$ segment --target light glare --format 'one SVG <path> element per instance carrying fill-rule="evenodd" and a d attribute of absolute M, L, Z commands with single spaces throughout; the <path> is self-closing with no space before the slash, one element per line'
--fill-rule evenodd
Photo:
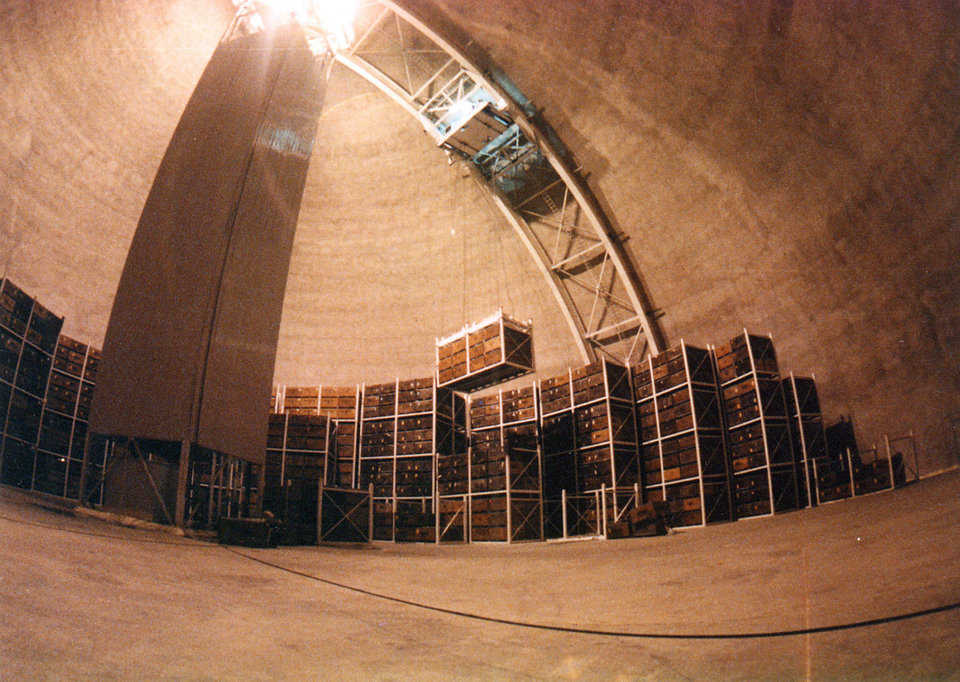
<path fill-rule="evenodd" d="M 281 16 L 294 18 L 300 25 L 315 27 L 325 34 L 332 47 L 342 49 L 350 45 L 355 37 L 354 26 L 359 0 L 263 0 L 262 4 Z"/>

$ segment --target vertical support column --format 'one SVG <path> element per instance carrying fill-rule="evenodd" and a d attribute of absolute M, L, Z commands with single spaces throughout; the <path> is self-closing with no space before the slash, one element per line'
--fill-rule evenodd
<path fill-rule="evenodd" d="M 115 297 L 103 348 L 103 360 L 91 409 L 89 428 L 93 433 L 183 443 L 183 465 L 189 464 L 188 448 L 194 445 L 259 464 L 263 462 L 268 413 L 250 414 L 250 405 L 263 405 L 270 392 L 283 299 L 295 229 L 325 87 L 322 66 L 314 56 L 300 26 L 284 25 L 218 45 L 180 118 L 143 208 Z M 179 487 L 177 504 L 183 504 L 184 485 Z M 187 514 L 175 515 L 183 523 Z"/>
<path fill-rule="evenodd" d="M 177 491 L 174 521 L 178 527 L 183 528 L 186 522 L 187 508 L 187 497 L 186 493 L 190 467 L 191 451 L 191 443 L 185 440 L 181 442 L 181 447 L 179 463 Z"/>
<path fill-rule="evenodd" d="M 567 499 L 567 491 L 564 487 L 561 492 L 562 516 L 562 537 L 566 540 L 568 537 L 568 522 Z"/>
<path fill-rule="evenodd" d="M 372 483 L 368 484 L 369 507 L 368 530 L 368 542 L 372 542 L 374 538 L 374 487 Z"/>
<path fill-rule="evenodd" d="M 316 540 L 318 545 L 323 542 L 323 527 L 322 523 L 323 519 L 322 511 L 323 507 L 324 489 L 325 480 L 322 476 L 318 482 L 317 508 L 316 513 Z"/>
<path fill-rule="evenodd" d="M 602 483 L 600 493 L 602 517 L 602 534 L 605 539 L 608 534 L 607 529 L 607 502 L 606 495 L 607 489 L 605 483 Z M 615 495 L 617 489 L 613 489 Z"/>
<path fill-rule="evenodd" d="M 894 468 L 892 458 L 892 454 L 889 436 L 886 432 L 883 434 L 885 450 L 887 456 L 890 479 L 890 489 L 896 488 L 895 487 Z"/>

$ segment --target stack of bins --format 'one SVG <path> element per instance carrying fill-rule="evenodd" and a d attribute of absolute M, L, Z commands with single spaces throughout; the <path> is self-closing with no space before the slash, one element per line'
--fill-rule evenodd
<path fill-rule="evenodd" d="M 541 511 L 540 456 L 536 388 L 535 384 L 516 389 L 498 392 L 471 400 L 470 507 L 470 536 L 472 541 L 512 541 L 542 539 Z"/>
<path fill-rule="evenodd" d="M 0 426 L 2 430 L 0 482 L 27 489 L 36 488 L 62 496 L 66 483 L 66 458 L 47 454 L 38 457 L 36 447 L 40 432 L 43 405 L 55 350 L 63 320 L 57 317 L 7 279 L 0 282 L 0 410 Z"/>
<path fill-rule="evenodd" d="M 785 400 L 772 341 L 769 337 L 751 335 L 745 331 L 715 351 L 723 400 L 732 475 L 735 512 L 738 518 L 761 516 L 798 508 L 801 502 L 799 475 Z"/>
<path fill-rule="evenodd" d="M 641 455 L 646 500 L 666 502 L 666 524 L 672 527 L 687 527 L 732 519 L 730 487 L 717 380 L 710 351 L 685 344 L 682 340 L 680 345 L 647 359 L 631 368 L 641 437 Z"/>
<path fill-rule="evenodd" d="M 61 335 L 58 341 L 45 399 L 38 446 L 38 461 L 47 460 L 45 466 L 38 466 L 37 471 L 46 473 L 35 481 L 36 489 L 52 494 L 75 499 L 79 498 L 84 448 L 89 414 L 89 401 L 92 396 L 96 370 L 98 351 L 78 341 Z M 59 475 L 60 467 L 57 462 L 64 464 L 64 474 L 62 482 Z"/>
<path fill-rule="evenodd" d="M 328 469 L 327 484 L 331 486 L 351 489 L 356 487 L 357 414 L 359 408 L 360 392 L 358 386 L 333 387 L 324 385 L 320 387 L 320 413 L 332 419 L 331 458 L 332 466 Z"/>
<path fill-rule="evenodd" d="M 315 386 L 299 387 L 285 386 L 283 393 L 283 406 L 282 411 L 287 414 L 304 415 L 314 415 L 318 414 L 319 402 L 319 387 Z"/>
<path fill-rule="evenodd" d="M 576 449 L 576 467 L 577 493 L 585 494 L 606 492 L 607 522 L 619 520 L 636 493 L 639 484 L 638 447 L 633 399 L 628 370 L 605 359 L 571 371 L 573 401 L 573 426 Z M 587 524 L 595 524 L 598 532 L 604 527 L 595 505 L 584 510 L 583 519 Z"/>
<path fill-rule="evenodd" d="M 395 541 L 431 542 L 435 540 L 434 489 L 435 443 L 447 443 L 452 437 L 452 429 L 449 419 L 439 419 L 435 407 L 435 390 L 433 377 L 398 381 L 398 408 L 396 454 L 396 502 Z"/>
<path fill-rule="evenodd" d="M 841 459 L 832 459 L 828 457 L 825 431 L 815 382 L 812 377 L 797 377 L 792 374 L 782 380 L 783 388 L 787 403 L 795 449 L 798 454 L 801 491 L 801 504 L 809 506 L 847 497 L 851 495 L 850 478 L 846 463 Z"/>
<path fill-rule="evenodd" d="M 543 496 L 544 528 L 547 538 L 561 537 L 564 531 L 562 502 L 564 493 L 575 494 L 577 490 L 576 446 L 573 429 L 573 398 L 571 374 L 570 370 L 560 375 L 540 380 L 540 399 L 543 470 Z"/>
<path fill-rule="evenodd" d="M 394 540 L 395 489 L 394 485 L 395 463 L 396 414 L 397 382 L 364 386 L 362 390 L 362 407 L 359 434 L 358 460 L 359 464 L 358 487 L 365 489 L 373 484 L 374 526 L 374 540 Z"/>
<path fill-rule="evenodd" d="M 264 464 L 263 508 L 285 522 L 286 533 L 284 541 L 289 544 L 315 544 L 317 540 L 316 522 L 319 488 L 328 464 L 327 460 L 330 438 L 330 422 L 326 416 L 314 414 L 284 414 L 271 414 L 268 423 L 268 438 Z"/>
<path fill-rule="evenodd" d="M 436 386 L 433 376 L 364 387 L 360 423 L 359 468 L 359 488 L 374 487 L 374 540 L 432 542 L 437 539 L 437 501 L 438 463 L 441 458 L 465 456 L 465 412 L 462 398 L 449 389 Z"/>
<path fill-rule="evenodd" d="M 505 381 L 533 370 L 533 354 L 530 323 L 517 321 L 499 311 L 494 315 L 467 327 L 436 342 L 437 375 L 439 385 L 462 391 L 471 391 Z"/>

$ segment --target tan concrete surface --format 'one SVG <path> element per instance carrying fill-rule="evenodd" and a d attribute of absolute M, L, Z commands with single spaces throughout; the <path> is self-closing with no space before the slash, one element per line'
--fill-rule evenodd
<path fill-rule="evenodd" d="M 21 493 L 0 490 L 0 651 L 4 679 L 547 679 L 940 679 L 960 677 L 960 610 L 831 632 L 752 639 L 668 639 L 580 634 L 491 622 L 406 605 L 320 582 L 318 578 L 421 604 L 488 617 L 540 624 L 647 634 L 742 634 L 847 624 L 960 603 L 960 474 L 954 472 L 899 490 L 776 517 L 681 532 L 662 538 L 501 546 L 376 545 L 371 549 L 304 548 L 232 549 L 55 513 L 29 503 Z"/>

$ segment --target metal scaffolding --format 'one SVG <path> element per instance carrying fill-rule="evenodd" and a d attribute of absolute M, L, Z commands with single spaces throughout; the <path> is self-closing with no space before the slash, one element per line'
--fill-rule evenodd
<path fill-rule="evenodd" d="M 603 357 L 625 364 L 661 350 L 662 340 L 653 312 L 621 240 L 586 182 L 579 165 L 532 104 L 506 76 L 490 64 L 482 64 L 418 14 L 391 0 L 379 0 L 362 5 L 350 32 L 356 38 L 347 46 L 340 35 L 311 43 L 325 50 L 324 57 L 333 59 L 368 81 L 420 122 L 438 146 L 446 151 L 450 162 L 465 162 L 524 244 L 546 280 L 562 312 L 585 364 Z M 229 34 L 252 30 L 250 7 L 258 3 L 245 1 Z M 318 17 L 298 16 L 308 35 L 324 35 Z"/>

